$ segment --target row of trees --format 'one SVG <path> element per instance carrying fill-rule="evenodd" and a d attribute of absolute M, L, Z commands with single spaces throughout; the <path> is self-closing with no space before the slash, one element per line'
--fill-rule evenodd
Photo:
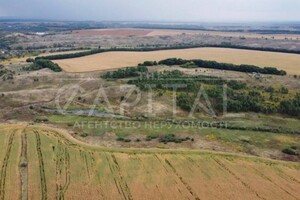
<path fill-rule="evenodd" d="M 257 47 L 253 47 L 234 45 L 230 43 L 222 43 L 220 44 L 213 45 L 205 44 L 177 44 L 172 46 L 156 47 L 150 47 L 128 48 L 117 48 L 115 47 L 107 49 L 100 49 L 102 48 L 94 49 L 89 51 L 85 51 L 76 53 L 66 54 L 56 55 L 50 56 L 38 57 L 35 59 L 50 59 L 48 60 L 66 59 L 80 57 L 101 53 L 115 51 L 153 51 L 162 50 L 183 49 L 193 48 L 210 47 L 231 48 L 237 49 L 241 49 L 254 50 L 263 51 L 278 52 L 289 53 L 300 54 L 300 51 L 298 50 L 277 49 L 275 48 Z"/>
<path fill-rule="evenodd" d="M 254 72 L 264 74 L 283 75 L 287 75 L 286 71 L 280 70 L 274 67 L 266 67 L 262 68 L 257 66 L 251 65 L 238 65 L 226 63 L 221 63 L 214 61 L 210 61 L 197 59 L 193 60 L 187 60 L 175 58 L 172 58 L 168 59 L 162 60 L 157 63 L 160 65 L 167 65 L 169 66 L 178 65 L 183 67 L 188 64 L 189 66 L 192 62 L 196 67 L 203 68 L 208 68 L 224 70 L 236 71 L 243 72 L 252 73 Z M 150 66 L 154 65 L 155 62 L 154 62 L 147 61 L 142 64 L 139 65 L 143 66 Z"/>
<path fill-rule="evenodd" d="M 34 71 L 42 69 L 47 68 L 55 72 L 60 72 L 62 71 L 61 67 L 57 64 L 56 64 L 49 60 L 41 59 L 37 59 L 39 60 L 35 60 L 29 67 L 24 68 L 25 70 L 30 71 Z"/>
<path fill-rule="evenodd" d="M 148 71 L 147 67 L 141 66 L 137 66 L 139 67 L 134 67 L 122 69 L 116 70 L 118 71 L 108 72 L 102 76 L 103 78 L 108 79 L 118 79 L 134 77 L 140 76 L 143 73 L 149 72 Z"/>

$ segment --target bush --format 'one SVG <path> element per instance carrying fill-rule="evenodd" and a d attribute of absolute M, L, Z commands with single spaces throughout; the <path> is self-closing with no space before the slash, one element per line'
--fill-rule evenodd
<path fill-rule="evenodd" d="M 162 143 L 166 144 L 169 143 L 173 142 L 174 143 L 181 143 L 185 141 L 192 140 L 188 137 L 184 138 L 178 138 L 173 134 L 168 135 L 162 136 L 159 138 L 159 142 Z"/>
<path fill-rule="evenodd" d="M 300 94 L 297 94 L 295 98 L 294 99 L 282 101 L 280 104 L 280 108 L 279 109 L 282 114 L 287 114 L 293 116 L 300 116 Z"/>
<path fill-rule="evenodd" d="M 3 81 L 10 80 L 14 79 L 15 72 L 11 70 L 6 69 L 2 69 L 1 71 L 0 69 L 0 77 L 2 77 Z"/>
<path fill-rule="evenodd" d="M 83 137 L 87 137 L 89 135 L 86 133 L 81 133 L 80 136 Z"/>
<path fill-rule="evenodd" d="M 159 137 L 155 135 L 148 135 L 145 140 L 148 141 L 150 141 L 157 138 Z"/>
<path fill-rule="evenodd" d="M 39 123 L 48 122 L 49 121 L 47 117 L 45 116 L 39 116 L 41 117 L 37 117 L 34 121 L 34 122 Z"/>
<path fill-rule="evenodd" d="M 47 68 L 55 72 L 60 72 L 63 70 L 59 67 L 60 66 L 56 64 L 49 60 L 46 60 L 41 59 L 37 60 L 32 64 L 28 67 L 23 69 L 30 71 L 36 71 L 42 69 Z"/>
<path fill-rule="evenodd" d="M 271 93 L 275 92 L 275 89 L 274 88 L 270 86 L 271 87 L 266 88 L 266 90 L 265 91 L 269 93 Z"/>
<path fill-rule="evenodd" d="M 27 57 L 26 62 L 31 63 L 33 63 L 35 60 L 32 58 L 28 58 Z"/>
<path fill-rule="evenodd" d="M 193 106 L 194 100 L 187 94 L 182 94 L 178 96 L 177 99 L 177 105 L 184 110 L 188 111 L 192 111 L 191 110 Z"/>
<path fill-rule="evenodd" d="M 289 92 L 288 88 L 284 87 L 281 87 L 279 91 L 280 93 L 284 94 L 288 94 Z"/>
<path fill-rule="evenodd" d="M 298 153 L 294 150 L 288 147 L 289 148 L 285 148 L 281 151 L 284 153 L 290 155 L 298 155 Z"/>
<path fill-rule="evenodd" d="M 240 81 L 232 80 L 228 82 L 228 86 L 233 89 L 236 90 L 245 89 L 246 87 L 246 83 Z"/>
<path fill-rule="evenodd" d="M 119 141 L 123 141 L 126 140 L 122 137 L 119 137 L 115 140 Z"/>

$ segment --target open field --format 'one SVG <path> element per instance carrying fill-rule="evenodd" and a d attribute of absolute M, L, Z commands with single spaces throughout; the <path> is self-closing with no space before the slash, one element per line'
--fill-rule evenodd
<path fill-rule="evenodd" d="M 256 39 L 263 38 L 281 40 L 289 39 L 296 40 L 300 40 L 300 35 L 292 34 L 260 34 L 256 33 L 238 32 L 213 31 L 193 30 L 179 30 L 157 29 L 144 29 L 124 28 L 119 29 L 97 29 L 75 30 L 71 33 L 75 35 L 86 36 L 167 36 L 187 34 L 192 35 L 208 35 L 212 36 L 233 37 L 240 37 Z"/>
<path fill-rule="evenodd" d="M 1 175 L 0 195 L 5 199 L 20 199 L 20 195 L 23 197 L 28 195 L 28 199 L 93 199 L 97 198 L 106 199 L 230 199 L 299 199 L 300 173 L 300 163 L 293 163 L 267 160 L 258 158 L 225 153 L 215 153 L 207 151 L 175 151 L 132 149 L 106 149 L 85 144 L 76 140 L 63 131 L 46 127 L 14 125 L 0 125 L 0 135 L 4 148 L 0 153 Z"/>
<path fill-rule="evenodd" d="M 107 52 L 78 58 L 61 60 L 54 61 L 57 63 L 67 72 L 81 72 L 105 70 L 128 67 L 129 66 L 134 66 L 145 61 L 158 61 L 164 59 L 175 57 L 185 59 L 196 59 L 211 60 L 228 63 L 239 64 L 250 64 L 263 67 L 268 66 L 272 66 L 286 71 L 290 74 L 300 74 L 300 55 L 294 54 L 280 53 L 246 50 L 242 50 L 222 48 L 192 48 L 194 49 L 172 50 L 167 50 L 147 52 Z"/>

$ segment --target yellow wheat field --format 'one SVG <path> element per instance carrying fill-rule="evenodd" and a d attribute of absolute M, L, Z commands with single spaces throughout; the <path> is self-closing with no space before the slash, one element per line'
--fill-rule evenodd
<path fill-rule="evenodd" d="M 84 72 L 105 70 L 135 66 L 145 61 L 158 61 L 164 59 L 176 57 L 176 58 L 189 59 L 196 59 L 211 60 L 228 63 L 239 64 L 250 64 L 262 67 L 270 66 L 285 70 L 290 74 L 300 74 L 300 55 L 283 53 L 269 52 L 222 48 L 193 48 L 189 49 L 171 50 L 166 50 L 147 52 L 108 52 L 78 58 L 59 60 L 53 61 L 58 64 L 67 72 Z"/>
<path fill-rule="evenodd" d="M 223 199 L 267 199 L 278 200 L 299 199 L 300 193 L 300 164 L 296 163 L 277 161 L 225 153 L 217 153 L 202 151 L 183 151 L 123 149 L 106 149 L 88 145 L 78 141 L 63 131 L 45 127 L 8 125 L 10 126 L 0 125 L 0 142 L 1 146 L 0 153 L 0 199 L 124 199 L 128 200 L 173 199 L 204 199 L 208 200 Z"/>

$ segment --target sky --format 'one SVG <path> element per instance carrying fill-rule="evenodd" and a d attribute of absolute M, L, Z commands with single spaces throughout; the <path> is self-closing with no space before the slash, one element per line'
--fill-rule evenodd
<path fill-rule="evenodd" d="M 300 0 L 0 0 L 0 17 L 6 17 L 22 19 L 67 20 L 71 20 L 118 21 L 173 21 L 182 22 L 186 21 L 193 22 L 251 22 L 300 21 Z"/>

